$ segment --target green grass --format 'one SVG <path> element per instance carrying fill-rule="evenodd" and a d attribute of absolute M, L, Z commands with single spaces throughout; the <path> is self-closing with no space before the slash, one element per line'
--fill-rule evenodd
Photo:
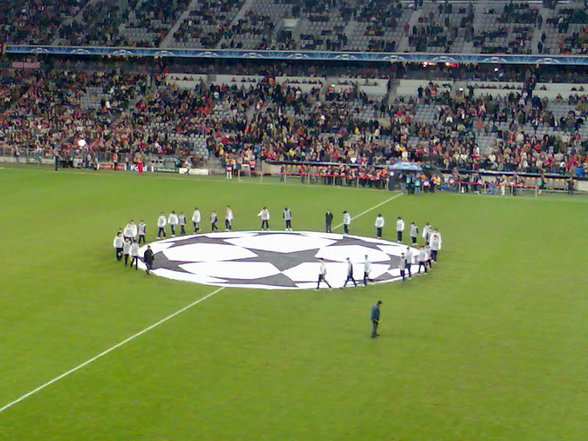
<path fill-rule="evenodd" d="M 402 196 L 378 208 L 390 222 L 397 214 L 422 226 L 428 220 L 443 231 L 444 249 L 431 275 L 410 281 L 339 291 L 275 291 L 227 289 L 93 363 L 0 413 L 0 440 L 15 441 L 139 441 L 325 440 L 448 441 L 584 441 L 588 439 L 587 390 L 587 258 L 588 202 L 585 198 L 518 198 L 438 194 L 415 198 Z M 159 211 L 182 210 L 188 215 L 196 204 L 206 213 L 233 205 L 236 229 L 257 229 L 259 207 L 269 205 L 275 224 L 285 203 L 292 208 L 296 229 L 321 230 L 326 207 L 336 213 L 337 224 L 343 208 L 357 214 L 391 197 L 387 192 L 275 183 L 232 182 L 211 178 L 115 173 L 52 172 L 48 169 L 0 167 L 2 250 L 0 270 L 0 407 L 214 290 L 214 287 L 176 282 L 125 269 L 115 263 L 111 246 L 114 231 L 129 219 L 146 219 L 152 239 Z M 383 298 L 381 338 L 370 340 L 369 307 L 377 298 Z M 373 236 L 374 211 L 352 222 L 352 233 Z M 392 239 L 392 227 L 385 228 L 385 237 Z"/>

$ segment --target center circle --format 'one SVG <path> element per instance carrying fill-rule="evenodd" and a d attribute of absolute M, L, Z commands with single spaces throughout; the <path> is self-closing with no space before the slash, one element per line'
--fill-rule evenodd
<path fill-rule="evenodd" d="M 366 256 L 370 267 L 370 279 L 375 283 L 391 282 L 402 279 L 398 267 L 401 254 L 407 250 L 406 245 L 379 239 L 350 235 L 302 231 L 298 232 L 280 231 L 273 232 L 263 231 L 228 231 L 177 237 L 150 243 L 155 259 L 152 270 L 155 275 L 171 279 L 215 286 L 263 289 L 310 289 L 316 287 L 321 263 L 320 258 L 324 261 L 327 271 L 326 278 L 333 288 L 343 287 L 348 273 L 348 257 L 352 264 L 354 276 L 359 282 L 363 278 Z M 144 253 L 146 246 L 140 250 L 140 256 Z M 141 261 L 139 267 L 146 268 Z"/>

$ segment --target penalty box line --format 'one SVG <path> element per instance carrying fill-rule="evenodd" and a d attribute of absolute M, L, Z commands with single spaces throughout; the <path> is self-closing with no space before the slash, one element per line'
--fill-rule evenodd
<path fill-rule="evenodd" d="M 70 375 L 96 361 L 137 338 L 179 315 L 200 303 L 212 297 L 226 288 L 222 287 L 215 290 L 203 297 L 172 313 L 158 321 L 109 348 L 75 367 L 67 371 L 43 384 L 23 395 L 13 401 L 8 403 L 0 408 L 0 414 L 22 401 Z"/>
<path fill-rule="evenodd" d="M 377 204 L 372 207 L 367 209 L 355 216 L 352 216 L 351 220 L 354 220 L 364 215 L 397 198 L 403 195 L 403 193 L 399 193 L 394 196 L 391 197 L 378 204 Z M 344 225 L 341 223 L 337 225 L 333 228 L 339 228 Z"/>

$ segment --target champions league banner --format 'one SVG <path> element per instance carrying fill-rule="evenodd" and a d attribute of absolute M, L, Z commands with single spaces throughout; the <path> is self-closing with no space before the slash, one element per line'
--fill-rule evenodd
<path fill-rule="evenodd" d="M 327 270 L 326 279 L 334 288 L 343 287 L 348 273 L 347 257 L 349 258 L 357 281 L 362 280 L 366 258 L 370 263 L 370 279 L 372 283 L 386 283 L 402 280 L 399 267 L 401 256 L 408 249 L 407 245 L 380 239 L 350 235 L 302 231 L 294 232 L 274 231 L 231 231 L 183 236 L 150 243 L 155 259 L 152 272 L 157 276 L 177 280 L 215 286 L 279 290 L 305 289 L 316 288 L 321 258 Z M 145 269 L 145 264 L 140 260 L 138 268 Z M 413 262 L 412 271 L 416 273 L 418 268 Z M 138 253 L 143 256 L 146 245 Z M 414 255 L 419 251 L 410 247 Z"/>
<path fill-rule="evenodd" d="M 526 64 L 549 65 L 588 65 L 588 57 L 580 55 L 555 55 L 549 56 L 543 55 L 479 54 L 402 53 L 366 52 L 337 52 L 303 51 L 241 50 L 225 49 L 178 49 L 107 47 L 38 46 L 18 45 L 7 45 L 6 54 L 35 54 L 97 56 L 148 57 L 206 58 L 217 59 L 249 59 L 282 60 L 333 61 L 383 62 L 444 63 L 467 64 Z"/>

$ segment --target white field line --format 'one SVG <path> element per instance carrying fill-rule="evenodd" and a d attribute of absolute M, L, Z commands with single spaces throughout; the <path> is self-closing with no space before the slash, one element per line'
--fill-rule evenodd
<path fill-rule="evenodd" d="M 385 204 L 403 195 L 403 193 L 399 193 L 372 207 L 365 210 L 359 214 L 355 216 L 352 216 L 351 220 L 354 220 L 368 213 Z M 340 227 L 344 225 L 343 224 L 342 222 L 334 227 L 335 229 Z"/>
<path fill-rule="evenodd" d="M 66 377 L 85 367 L 144 334 L 168 321 L 200 303 L 208 299 L 222 291 L 225 287 L 222 287 L 215 290 L 203 297 L 193 302 L 171 314 L 158 321 L 120 342 L 73 368 L 52 379 L 23 395 L 13 401 L 8 403 L 0 408 L 0 413 L 3 412 L 22 401 Z"/>

